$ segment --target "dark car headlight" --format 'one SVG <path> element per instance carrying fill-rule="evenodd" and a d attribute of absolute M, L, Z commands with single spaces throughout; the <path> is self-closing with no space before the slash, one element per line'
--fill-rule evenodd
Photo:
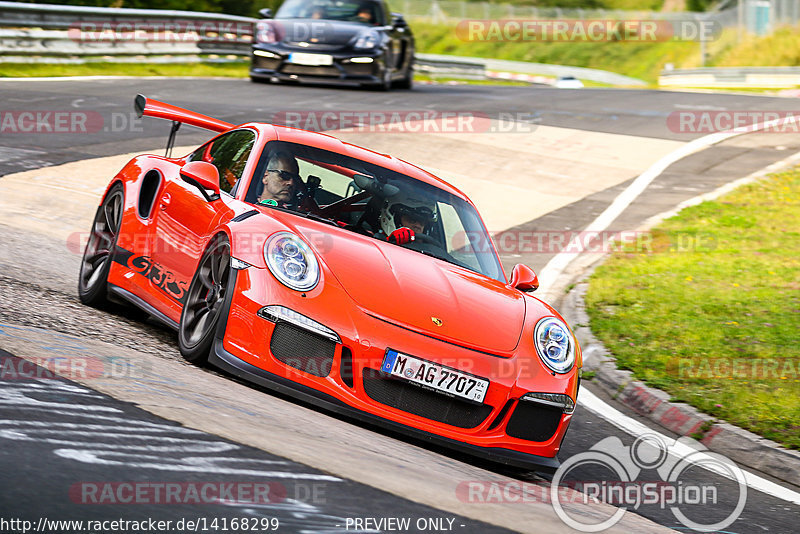
<path fill-rule="evenodd" d="M 264 255 L 268 268 L 279 281 L 288 287 L 297 291 L 307 291 L 313 289 L 319 281 L 320 271 L 318 262 L 313 252 L 307 244 L 294 234 L 289 232 L 279 232 L 269 237 L 264 246 Z"/>
<path fill-rule="evenodd" d="M 256 28 L 255 37 L 256 41 L 260 43 L 275 43 L 278 41 L 276 32 L 274 26 L 268 22 L 261 21 L 256 24 Z"/>
<path fill-rule="evenodd" d="M 535 327 L 534 336 L 534 342 L 537 353 L 542 361 L 548 368 L 557 373 L 567 373 L 575 364 L 575 342 L 571 333 L 566 325 L 556 317 L 547 317 L 540 320 Z"/>
<path fill-rule="evenodd" d="M 355 43 L 354 46 L 355 49 L 372 49 L 377 48 L 381 41 L 381 33 L 374 29 L 370 29 L 361 33 Z"/>

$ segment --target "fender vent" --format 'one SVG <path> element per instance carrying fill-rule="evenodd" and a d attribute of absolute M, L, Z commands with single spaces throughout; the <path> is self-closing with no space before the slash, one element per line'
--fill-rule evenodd
<path fill-rule="evenodd" d="M 240 222 L 258 214 L 259 212 L 256 210 L 251 210 L 249 211 L 248 211 L 238 215 L 231 220 L 234 222 Z"/>
<path fill-rule="evenodd" d="M 140 217 L 147 220 L 151 215 L 155 198 L 161 184 L 161 174 L 156 170 L 151 170 L 145 174 L 140 188 L 138 206 L 138 212 Z"/>

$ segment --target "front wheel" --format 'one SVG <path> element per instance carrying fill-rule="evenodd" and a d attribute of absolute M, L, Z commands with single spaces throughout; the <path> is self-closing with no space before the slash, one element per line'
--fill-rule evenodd
<path fill-rule="evenodd" d="M 396 88 L 410 90 L 413 88 L 413 83 L 414 71 L 413 66 L 409 65 L 404 76 L 404 77 L 395 84 Z"/>
<path fill-rule="evenodd" d="M 78 292 L 80 300 L 84 304 L 95 307 L 102 307 L 108 304 L 108 293 L 107 280 L 121 225 L 124 206 L 124 191 L 121 184 L 116 184 L 109 191 L 96 213 L 82 260 L 79 277 Z"/>
<path fill-rule="evenodd" d="M 188 291 L 179 326 L 179 348 L 182 355 L 187 361 L 202 365 L 207 362 L 214 340 L 218 324 L 229 288 L 230 270 L 230 244 L 226 236 L 217 236 L 212 242 L 201 259 Z"/>
<path fill-rule="evenodd" d="M 388 60 L 386 62 L 383 70 L 381 73 L 379 82 L 368 85 L 369 89 L 376 91 L 381 91 L 383 92 L 391 90 L 392 86 L 392 72 L 389 66 Z"/>

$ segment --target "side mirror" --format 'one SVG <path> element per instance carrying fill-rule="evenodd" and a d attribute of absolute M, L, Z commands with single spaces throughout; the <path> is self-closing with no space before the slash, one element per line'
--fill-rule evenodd
<path fill-rule="evenodd" d="M 539 284 L 538 277 L 532 269 L 525 265 L 521 264 L 517 264 L 512 271 L 510 286 L 524 292 L 532 292 L 539 288 Z"/>
<path fill-rule="evenodd" d="M 404 18 L 402 14 L 392 13 L 392 26 L 396 28 L 404 28 L 408 27 L 408 25 Z"/>
<path fill-rule="evenodd" d="M 180 171 L 180 175 L 184 180 L 200 189 L 203 194 L 209 202 L 218 199 L 220 194 L 220 179 L 218 170 L 213 164 L 202 161 L 194 161 L 185 165 Z M 209 196 L 206 190 L 211 190 L 213 194 Z"/>
<path fill-rule="evenodd" d="M 273 14 L 271 9 L 267 8 L 262 9 L 258 11 L 259 16 L 263 19 L 271 19 L 273 18 Z"/>

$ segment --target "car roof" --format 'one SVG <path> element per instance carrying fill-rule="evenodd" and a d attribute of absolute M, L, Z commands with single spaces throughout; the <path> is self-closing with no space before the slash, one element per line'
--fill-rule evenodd
<path fill-rule="evenodd" d="M 351 143 L 345 142 L 331 135 L 289 127 L 262 123 L 245 123 L 235 128 L 252 127 L 269 136 L 275 135 L 277 140 L 306 145 L 342 154 L 398 172 L 448 192 L 472 204 L 468 197 L 458 189 L 447 182 L 415 165 L 390 155 L 374 151 Z"/>

